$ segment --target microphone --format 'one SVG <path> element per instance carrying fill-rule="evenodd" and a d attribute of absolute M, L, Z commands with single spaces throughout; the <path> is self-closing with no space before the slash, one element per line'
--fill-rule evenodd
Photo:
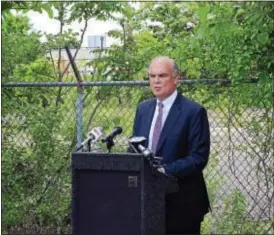
<path fill-rule="evenodd" d="M 146 140 L 146 138 L 142 136 L 133 136 L 128 139 L 128 142 L 130 146 L 129 152 L 130 150 L 131 152 L 134 151 L 135 153 L 139 153 L 142 151 L 138 149 L 138 146 L 139 144 L 144 145 Z"/>
<path fill-rule="evenodd" d="M 138 148 L 143 156 L 148 159 L 150 164 L 151 168 L 156 170 L 160 173 L 169 178 L 176 181 L 177 179 L 174 177 L 165 173 L 159 169 L 163 168 L 163 165 L 161 163 L 162 158 L 160 157 L 156 157 L 152 151 L 140 144 L 138 144 Z"/>
<path fill-rule="evenodd" d="M 137 146 L 141 153 L 145 158 L 151 159 L 155 158 L 153 153 L 148 149 L 143 146 L 144 145 L 138 144 L 138 146 Z"/>
<path fill-rule="evenodd" d="M 122 128 L 120 126 L 116 126 L 118 127 L 115 127 L 111 133 L 104 138 L 102 140 L 103 143 L 110 142 L 112 142 L 114 137 L 117 135 L 122 133 Z"/>
<path fill-rule="evenodd" d="M 160 157 L 156 157 L 152 151 L 140 144 L 137 145 L 139 146 L 137 146 L 141 153 L 145 158 L 146 160 L 147 158 L 149 162 L 151 167 L 155 169 L 156 169 L 160 167 L 161 167 L 161 162 L 162 158 Z"/>
<path fill-rule="evenodd" d="M 102 127 L 96 127 L 94 128 L 90 131 L 88 132 L 87 137 L 80 145 L 76 150 L 77 151 L 79 151 L 81 149 L 90 141 L 94 143 L 95 142 L 99 140 L 97 139 L 100 139 L 103 133 L 102 132 Z"/>
<path fill-rule="evenodd" d="M 177 179 L 176 178 L 172 176 L 167 174 L 161 170 L 163 167 L 163 165 L 161 163 L 162 158 L 160 157 L 155 156 L 153 152 L 147 148 L 142 145 L 145 144 L 146 138 L 142 136 L 131 136 L 128 141 L 132 148 L 134 149 L 136 153 L 140 152 L 143 156 L 144 158 L 148 160 L 149 163 L 153 173 L 158 172 L 156 173 L 162 174 L 166 177 L 173 180 L 177 181 Z M 175 192 L 179 191 L 176 188 Z"/>
<path fill-rule="evenodd" d="M 103 128 L 101 127 L 97 127 L 93 128 L 90 132 L 88 132 L 87 136 L 90 137 L 93 143 L 97 141 L 102 137 L 103 133 L 102 129 L 103 131 Z"/>

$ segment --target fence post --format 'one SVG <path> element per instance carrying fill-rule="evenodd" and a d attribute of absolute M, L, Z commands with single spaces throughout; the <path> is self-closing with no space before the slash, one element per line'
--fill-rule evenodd
<path fill-rule="evenodd" d="M 77 147 L 79 147 L 82 142 L 83 120 L 83 87 L 78 87 L 77 92 L 77 98 L 76 115 L 76 131 L 77 143 Z"/>
<path fill-rule="evenodd" d="M 78 148 L 82 142 L 82 138 L 83 122 L 83 88 L 84 90 L 82 83 L 83 82 L 79 72 L 70 51 L 68 47 L 66 46 L 65 48 L 68 55 L 69 60 L 73 69 L 75 76 L 77 80 L 77 95 L 76 114 L 76 130 L 77 144 L 76 148 Z"/>

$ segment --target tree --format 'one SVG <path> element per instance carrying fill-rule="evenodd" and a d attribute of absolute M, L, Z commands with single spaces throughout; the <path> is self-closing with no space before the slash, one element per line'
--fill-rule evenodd
<path fill-rule="evenodd" d="M 53 11 L 51 7 L 52 6 L 51 3 L 41 2 L 34 2 L 16 1 L 1 1 L 1 6 L 2 10 L 1 15 L 3 22 L 10 12 L 12 10 L 18 11 L 23 13 L 28 11 L 31 10 L 36 11 L 42 13 L 42 11 L 45 11 L 52 19 L 53 15 Z"/>
<path fill-rule="evenodd" d="M 4 82 L 11 81 L 18 81 L 18 78 L 13 77 L 14 73 L 14 69 L 20 64 L 26 64 L 30 63 L 34 61 L 38 58 L 43 55 L 44 51 L 42 46 L 39 41 L 41 35 L 37 32 L 31 32 L 31 27 L 27 18 L 27 17 L 20 15 L 16 16 L 10 13 L 6 15 L 5 20 L 2 25 L 2 43 L 1 47 L 2 53 L 2 70 L 1 74 Z"/>

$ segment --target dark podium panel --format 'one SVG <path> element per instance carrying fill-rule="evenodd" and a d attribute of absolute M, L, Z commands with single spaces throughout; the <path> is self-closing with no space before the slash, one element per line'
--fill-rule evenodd
<path fill-rule="evenodd" d="M 165 195 L 167 180 L 165 177 L 159 174 L 153 174 L 148 162 L 140 154 L 96 153 L 88 153 L 78 152 L 72 154 L 72 226 L 73 234 L 80 235 L 161 235 L 165 234 Z"/>

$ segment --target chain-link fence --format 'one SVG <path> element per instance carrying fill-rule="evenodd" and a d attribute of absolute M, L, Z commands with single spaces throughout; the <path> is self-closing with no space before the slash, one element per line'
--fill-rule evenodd
<path fill-rule="evenodd" d="M 80 87 L 75 83 L 33 83 L 2 84 L 2 228 L 4 233 L 70 233 L 70 156 L 80 142 L 84 139 L 87 132 L 94 127 L 102 126 L 105 133 L 109 133 L 114 127 L 120 125 L 123 129 L 123 133 L 116 138 L 113 151 L 126 152 L 127 144 L 127 139 L 131 134 L 134 115 L 138 103 L 152 96 L 146 81 L 138 82 L 125 82 L 83 82 Z M 207 234 L 213 233 L 224 234 L 273 234 L 274 192 L 273 187 L 274 167 L 273 147 L 274 131 L 273 88 L 270 83 L 258 82 L 245 82 L 231 83 L 225 80 L 202 80 L 188 81 L 184 80 L 178 88 L 179 92 L 205 106 L 208 112 L 211 134 L 211 149 L 210 160 L 205 170 L 205 174 L 212 207 L 212 212 L 207 215 L 202 225 L 202 233 Z"/>

